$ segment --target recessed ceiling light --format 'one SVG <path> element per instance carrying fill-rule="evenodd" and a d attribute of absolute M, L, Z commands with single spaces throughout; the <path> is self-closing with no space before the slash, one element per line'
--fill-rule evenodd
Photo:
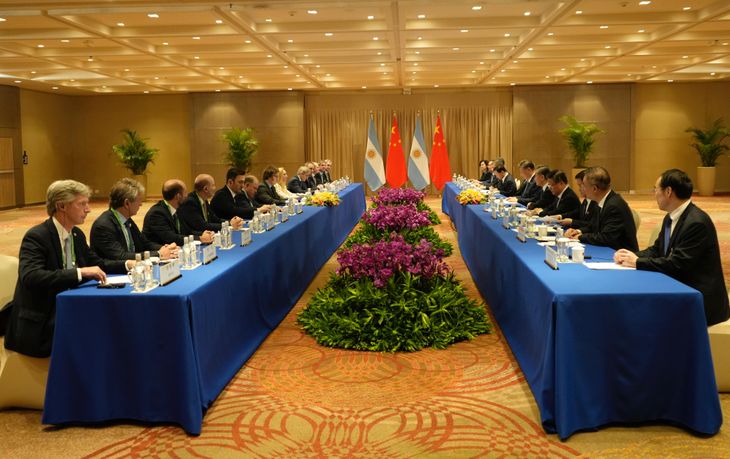
<path fill-rule="evenodd" d="M 288 39 L 287 42 L 289 43 L 293 43 L 293 39 Z"/>
<path fill-rule="evenodd" d="M 62 39 L 61 42 L 64 43 L 68 43 L 71 41 L 67 39 Z"/>
<path fill-rule="evenodd" d="M 514 63 L 518 63 L 520 61 L 516 60 L 511 61 Z"/>
<path fill-rule="evenodd" d="M 414 66 L 418 66 L 420 64 L 418 63 L 414 63 Z"/>
<path fill-rule="evenodd" d="M 630 77 L 633 75 L 630 73 L 626 75 L 629 77 Z"/>
<path fill-rule="evenodd" d="M 378 51 L 380 52 L 377 52 L 378 57 L 379 56 L 382 55 L 382 52 Z"/>
<path fill-rule="evenodd" d="M 420 55 L 420 51 L 416 51 L 415 54 Z"/>
<path fill-rule="evenodd" d="M 125 25 L 125 23 L 123 22 L 119 22 L 115 24 L 119 27 L 124 27 Z"/>
<path fill-rule="evenodd" d="M 480 5 L 475 5 L 470 8 L 474 11 L 478 11 L 482 10 L 483 7 Z"/>
<path fill-rule="evenodd" d="M 103 85 L 102 88 L 105 89 L 108 87 L 105 85 Z"/>
<path fill-rule="evenodd" d="M 434 88 L 438 88 L 440 86 L 438 84 L 434 84 L 433 86 Z"/>
<path fill-rule="evenodd" d="M 512 35 L 510 33 L 506 33 L 505 32 L 504 37 L 509 37 Z"/>
<path fill-rule="evenodd" d="M 202 38 L 199 36 L 193 36 L 192 39 L 195 40 L 199 40 Z"/>
<path fill-rule="evenodd" d="M 566 70 L 566 68 L 562 68 L 559 70 L 564 71 Z"/>
<path fill-rule="evenodd" d="M 14 80 L 14 83 L 19 84 L 23 82 L 20 80 Z"/>
<path fill-rule="evenodd" d="M 424 37 L 420 36 L 416 38 L 419 40 L 423 40 L 421 39 Z"/>
<path fill-rule="evenodd" d="M 149 13 L 146 15 L 150 18 L 159 18 L 159 14 L 155 13 Z"/>
<path fill-rule="evenodd" d="M 266 17 L 265 22 L 270 23 L 272 22 L 272 19 L 271 18 L 267 18 Z"/>
<path fill-rule="evenodd" d="M 155 80 L 159 80 L 159 76 L 155 76 L 154 79 Z"/>
<path fill-rule="evenodd" d="M 147 90 L 143 91 L 144 94 L 148 94 L 149 92 L 150 91 Z"/>
<path fill-rule="evenodd" d="M 131 70 L 129 68 L 125 68 L 124 71 L 124 72 L 128 72 Z"/>
<path fill-rule="evenodd" d="M 316 67 L 314 68 L 320 68 L 320 65 L 318 64 L 314 66 Z"/>
<path fill-rule="evenodd" d="M 223 20 L 219 19 L 218 19 L 214 22 L 217 24 L 223 24 Z"/>
<path fill-rule="evenodd" d="M 550 76 L 548 75 L 546 75 L 545 78 L 550 78 Z"/>
<path fill-rule="evenodd" d="M 248 40 L 248 39 L 244 41 L 246 44 L 250 44 L 251 42 L 251 40 Z"/>
<path fill-rule="evenodd" d="M 381 68 L 383 66 L 385 66 L 385 63 L 380 63 Z"/>
<path fill-rule="evenodd" d="M 605 49 L 609 49 L 612 47 L 610 45 L 606 45 L 605 48 Z"/>
<path fill-rule="evenodd" d="M 288 65 L 284 65 L 284 69 L 288 69 Z"/>
<path fill-rule="evenodd" d="M 686 6 L 682 8 L 684 9 L 682 10 L 687 11 L 691 9 L 691 6 Z"/>
<path fill-rule="evenodd" d="M 488 50 L 491 52 L 489 53 L 493 53 L 497 50 L 493 49 Z"/>
<path fill-rule="evenodd" d="M 57 86 L 53 86 L 52 88 L 53 90 L 57 90 L 60 88 Z"/>
<path fill-rule="evenodd" d="M 723 42 L 723 44 L 722 42 L 723 46 L 728 46 L 729 42 Z"/>
<path fill-rule="evenodd" d="M 602 25 L 598 28 L 603 29 L 607 29 L 608 27 L 608 25 Z"/>
<path fill-rule="evenodd" d="M 327 32 L 323 34 L 327 37 L 329 37 L 333 36 L 333 33 L 332 32 Z"/>
<path fill-rule="evenodd" d="M 552 32 L 550 32 L 546 35 L 550 36 L 554 36 L 555 34 Z"/>
<path fill-rule="evenodd" d="M 164 46 L 168 46 L 170 44 L 167 42 L 162 42 L 163 47 Z"/>
<path fill-rule="evenodd" d="M 583 11 L 582 10 L 578 10 L 574 13 L 578 15 L 583 14 Z"/>
<path fill-rule="evenodd" d="M 589 80 L 585 83 L 590 84 L 594 83 L 593 82 L 592 80 Z"/>
<path fill-rule="evenodd" d="M 716 72 L 711 72 L 710 74 L 711 76 L 715 76 L 716 74 Z"/>
<path fill-rule="evenodd" d="M 313 9 L 309 10 L 306 12 L 311 15 L 315 15 L 318 14 L 318 11 Z"/>
<path fill-rule="evenodd" d="M 219 70 L 224 70 L 225 69 L 222 65 L 220 68 L 219 66 Z"/>
<path fill-rule="evenodd" d="M 324 76 L 329 77 L 332 75 L 330 73 L 325 73 L 327 74 Z"/>
<path fill-rule="evenodd" d="M 367 86 L 361 86 L 362 89 L 367 89 Z"/>
<path fill-rule="evenodd" d="M 532 51 L 535 49 L 531 47 L 527 49 L 529 50 L 527 51 Z"/>
<path fill-rule="evenodd" d="M 587 59 L 584 58 L 581 58 L 580 61 L 583 62 Z"/>
<path fill-rule="evenodd" d="M 221 90 L 220 89 L 216 89 L 215 92 L 221 92 Z"/>
<path fill-rule="evenodd" d="M 194 56 L 195 61 L 196 60 L 200 59 L 200 57 L 198 56 Z"/>
<path fill-rule="evenodd" d="M 4 22 L 7 20 L 4 18 L 0 17 L 0 22 Z"/>
<path fill-rule="evenodd" d="M 643 0 L 639 2 L 639 5 L 646 6 L 644 5 L 648 5 L 652 3 L 650 0 Z"/>
<path fill-rule="evenodd" d="M 645 33 L 645 29 L 640 29 L 639 28 L 638 33 Z"/>
<path fill-rule="evenodd" d="M 303 57 L 309 57 L 309 54 L 304 54 Z"/>
<path fill-rule="evenodd" d="M 506 72 L 506 69 L 501 69 L 500 72 L 502 72 L 502 73 Z"/>
<path fill-rule="evenodd" d="M 298 74 L 297 74 L 294 76 L 298 78 L 301 76 Z"/>
<path fill-rule="evenodd" d="M 469 31 L 469 29 L 461 29 L 460 32 L 463 33 L 468 33 Z"/>
<path fill-rule="evenodd" d="M 75 82 L 77 80 L 73 79 L 68 80 L 71 82 Z"/>
<path fill-rule="evenodd" d="M 426 17 L 426 15 L 424 14 L 418 14 L 417 17 L 419 19 L 425 19 Z"/>
<path fill-rule="evenodd" d="M 42 44 L 38 44 L 37 47 L 38 48 L 43 48 L 46 46 Z"/>
<path fill-rule="evenodd" d="M 480 61 L 479 63 L 480 65 L 484 65 L 484 61 Z"/>
<path fill-rule="evenodd" d="M 372 20 L 376 17 L 372 15 L 368 15 L 370 16 L 367 16 L 368 21 L 369 20 Z"/>
<path fill-rule="evenodd" d="M 268 53 L 267 58 L 272 58 L 272 56 L 273 55 L 269 54 Z"/>
<path fill-rule="evenodd" d="M 471 73 L 476 73 L 476 70 L 472 70 Z"/>
<path fill-rule="evenodd" d="M 458 47 L 453 47 L 452 50 L 454 51 L 458 51 L 461 49 Z"/>
<path fill-rule="evenodd" d="M 286 89 L 289 91 L 292 91 L 294 89 L 290 87 Z"/>
<path fill-rule="evenodd" d="M 87 60 L 89 62 L 93 62 L 94 60 L 94 58 L 90 56 Z"/>
<path fill-rule="evenodd" d="M 511 81 L 510 86 L 514 86 L 517 84 L 513 82 L 512 83 Z"/>
<path fill-rule="evenodd" d="M 38 72 L 34 71 L 29 72 L 32 74 L 36 74 Z"/>
<path fill-rule="evenodd" d="M 669 80 L 666 81 L 670 83 L 674 82 L 674 80 L 673 79 L 669 79 Z"/>
<path fill-rule="evenodd" d="M 378 41 L 379 39 L 380 38 L 376 36 L 376 37 L 371 38 L 375 41 Z"/>
<path fill-rule="evenodd" d="M 522 14 L 525 16 L 530 16 L 531 14 L 531 12 L 530 11 L 526 11 Z"/>
<path fill-rule="evenodd" d="M 683 59 L 686 59 L 690 56 L 687 55 L 682 56 Z"/>

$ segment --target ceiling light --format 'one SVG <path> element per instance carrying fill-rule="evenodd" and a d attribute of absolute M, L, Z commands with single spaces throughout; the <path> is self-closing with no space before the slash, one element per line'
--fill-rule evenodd
<path fill-rule="evenodd" d="M 472 70 L 471 73 L 476 73 L 476 70 Z"/>
<path fill-rule="evenodd" d="M 320 68 L 320 65 L 318 64 L 314 66 L 316 67 L 314 68 Z"/>
<path fill-rule="evenodd" d="M 159 76 L 155 76 L 154 79 L 155 80 L 159 80 Z"/>
<path fill-rule="evenodd" d="M 361 86 L 362 89 L 367 89 L 367 86 Z"/>
<path fill-rule="evenodd" d="M 115 24 L 119 27 L 124 27 L 125 25 L 125 23 L 123 22 L 119 22 Z"/>
<path fill-rule="evenodd" d="M 612 47 L 610 45 L 606 45 L 605 48 L 605 49 L 609 49 Z"/>
<path fill-rule="evenodd" d="M 290 87 L 286 89 L 289 91 L 292 91 L 294 89 Z"/>
<path fill-rule="evenodd" d="M 480 61 L 479 63 L 480 65 L 484 65 L 484 61 Z"/>
<path fill-rule="evenodd" d="M 423 37 L 420 36 L 416 38 L 419 40 L 422 40 Z"/>
<path fill-rule="evenodd" d="M 383 66 L 385 66 L 385 63 L 380 63 L 381 68 Z"/>
<path fill-rule="evenodd" d="M 527 49 L 529 50 L 527 51 L 532 51 L 535 49 L 531 47 Z"/>
<path fill-rule="evenodd" d="M 492 53 L 493 53 L 497 50 L 493 49 L 488 50 Z"/>
<path fill-rule="evenodd" d="M 93 62 L 94 60 L 95 59 L 91 56 L 86 60 L 89 62 Z"/>
<path fill-rule="evenodd" d="M 163 42 L 162 44 L 163 46 L 167 46 L 170 44 L 167 42 Z"/>
<path fill-rule="evenodd" d="M 552 32 L 550 32 L 546 35 L 550 36 L 554 36 L 555 34 Z"/>
<path fill-rule="evenodd" d="M 323 34 L 327 37 L 329 37 L 333 36 L 333 33 L 332 32 L 327 32 Z"/>
<path fill-rule="evenodd" d="M 4 18 L 0 17 L 0 22 L 4 22 L 7 20 Z"/>
<path fill-rule="evenodd" d="M 686 6 L 682 8 L 684 9 L 682 10 L 687 11 L 691 9 L 691 6 Z"/>
<path fill-rule="evenodd" d="M 202 38 L 199 36 L 193 36 L 192 39 L 195 40 L 199 40 Z"/>
<path fill-rule="evenodd" d="M 108 87 L 105 85 L 103 85 L 102 88 L 105 89 Z"/>
<path fill-rule="evenodd" d="M 293 43 L 293 39 L 288 39 L 287 42 L 289 43 Z"/>
<path fill-rule="evenodd" d="M 425 19 L 426 17 L 426 15 L 424 14 L 419 14 L 417 15 L 418 19 Z"/>
<path fill-rule="evenodd" d="M 43 48 L 46 46 L 42 44 L 38 44 L 37 47 L 38 48 Z"/>
<path fill-rule="evenodd" d="M 716 74 L 716 72 L 711 72 L 710 74 L 711 76 L 715 76 Z"/>
<path fill-rule="evenodd" d="M 587 59 L 584 58 L 581 58 L 580 61 L 583 62 Z"/>
<path fill-rule="evenodd" d="M 298 78 L 301 76 L 298 74 L 297 74 L 294 76 Z"/>
<path fill-rule="evenodd" d="M 14 83 L 19 84 L 23 82 L 20 80 L 14 80 Z"/>
<path fill-rule="evenodd" d="M 478 11 L 482 10 L 483 7 L 480 5 L 475 5 L 470 8 L 474 11 Z"/>
<path fill-rule="evenodd" d="M 683 59 L 686 59 L 690 56 L 687 55 L 682 56 Z"/>
<path fill-rule="evenodd" d="M 223 20 L 219 19 L 218 19 L 214 22 L 217 24 L 223 24 Z"/>
<path fill-rule="evenodd" d="M 200 59 L 200 57 L 198 56 L 194 56 L 195 61 L 196 60 Z"/>
<path fill-rule="evenodd" d="M 639 28 L 638 33 L 645 33 L 645 29 L 640 29 Z"/>
<path fill-rule="evenodd" d="M 434 84 L 433 86 L 434 88 L 438 88 L 440 86 L 438 84 Z"/>
<path fill-rule="evenodd" d="M 329 73 L 328 73 L 324 76 L 329 77 L 332 75 Z"/>
<path fill-rule="evenodd" d="M 499 71 L 503 73 L 507 71 L 505 69 L 501 69 L 501 70 Z"/>
<path fill-rule="evenodd" d="M 224 67 L 220 66 L 222 67 L 219 67 L 219 70 L 224 70 Z"/>
<path fill-rule="evenodd" d="M 150 91 L 147 90 L 143 91 L 144 94 L 148 94 L 149 92 Z"/>
<path fill-rule="evenodd" d="M 312 10 L 308 10 L 307 13 L 311 15 L 315 15 L 318 14 L 318 11 L 313 9 Z"/>
<path fill-rule="evenodd" d="M 60 88 L 57 86 L 53 86 L 52 88 L 53 90 L 57 90 Z"/>
<path fill-rule="evenodd" d="M 271 18 L 267 18 L 266 17 L 265 22 L 270 23 L 272 22 L 272 19 Z"/>
<path fill-rule="evenodd" d="M 284 65 L 284 69 L 288 69 L 288 65 Z M 222 67 L 221 68 L 222 70 Z"/>
<path fill-rule="evenodd" d="M 559 70 L 564 71 L 566 70 L 566 68 L 562 68 Z"/>
<path fill-rule="evenodd" d="M 459 47 L 455 47 L 451 49 L 454 51 L 459 51 L 460 49 Z"/>
<path fill-rule="evenodd" d="M 673 79 L 669 79 L 669 80 L 666 81 L 670 83 L 674 82 L 674 80 Z"/>
<path fill-rule="evenodd" d="M 272 58 L 272 56 L 273 55 L 269 54 L 268 53 L 267 58 Z"/>
<path fill-rule="evenodd" d="M 303 57 L 309 57 L 309 54 L 304 54 Z"/>
<path fill-rule="evenodd" d="M 152 18 L 159 18 L 159 14 L 155 13 L 149 13 L 148 12 L 147 17 Z"/>
<path fill-rule="evenodd" d="M 415 54 L 420 55 L 420 51 L 416 51 Z"/>
<path fill-rule="evenodd" d="M 511 81 L 510 86 L 514 86 L 517 84 L 513 82 L 512 83 Z"/>
<path fill-rule="evenodd" d="M 34 71 L 31 71 L 31 74 L 35 74 L 38 72 Z"/>
<path fill-rule="evenodd" d="M 221 92 L 221 90 L 220 89 L 216 89 L 215 92 Z"/>
<path fill-rule="evenodd" d="M 250 44 L 251 42 L 251 40 L 248 40 L 248 39 L 244 41 L 246 44 Z"/>
<path fill-rule="evenodd" d="M 603 29 L 607 29 L 608 27 L 608 25 L 602 25 L 598 28 Z"/>
<path fill-rule="evenodd" d="M 545 78 L 550 78 L 550 76 L 548 75 L 546 75 Z"/>
<path fill-rule="evenodd" d="M 525 16 L 530 16 L 531 14 L 531 12 L 530 11 L 526 11 L 522 14 Z"/>
<path fill-rule="evenodd" d="M 518 63 L 518 60 L 514 60 L 511 62 L 515 63 Z"/>
<path fill-rule="evenodd" d="M 590 84 L 594 83 L 593 82 L 592 80 L 589 80 L 585 83 Z"/>
<path fill-rule="evenodd" d="M 509 37 L 512 35 L 510 33 L 506 33 L 505 32 L 504 37 Z"/>
<path fill-rule="evenodd" d="M 413 71 L 412 74 L 414 75 L 418 72 L 415 71 Z"/>
<path fill-rule="evenodd" d="M 643 6 L 648 5 L 652 3 L 650 0 L 643 0 L 639 2 L 639 5 Z"/>
<path fill-rule="evenodd" d="M 77 80 L 73 79 L 68 80 L 71 82 L 75 82 Z"/>
<path fill-rule="evenodd" d="M 124 72 L 128 72 L 131 70 L 129 68 L 125 68 L 124 71 Z"/>
<path fill-rule="evenodd" d="M 382 52 L 378 51 L 380 52 L 377 52 L 378 57 L 379 56 L 382 55 Z"/>
<path fill-rule="evenodd" d="M 375 17 L 372 15 L 368 15 L 370 16 L 367 16 L 368 21 L 369 20 L 373 20 Z"/>
<path fill-rule="evenodd" d="M 420 65 L 417 63 L 412 64 L 415 66 L 416 66 Z"/>
<path fill-rule="evenodd" d="M 469 29 L 461 29 L 460 32 L 463 33 L 468 33 L 469 31 Z"/>
<path fill-rule="evenodd" d="M 574 13 L 577 15 L 583 14 L 583 11 L 582 10 L 578 10 Z"/>
<path fill-rule="evenodd" d="M 68 43 L 71 41 L 67 39 L 62 39 L 61 42 L 64 43 Z"/>
<path fill-rule="evenodd" d="M 380 38 L 376 36 L 376 37 L 371 38 L 375 41 L 378 41 L 379 39 Z"/>

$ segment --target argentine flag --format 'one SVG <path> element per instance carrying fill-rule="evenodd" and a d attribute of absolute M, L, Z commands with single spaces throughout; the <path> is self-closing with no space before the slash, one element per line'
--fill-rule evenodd
<path fill-rule="evenodd" d="M 422 134 L 421 117 L 417 116 L 415 129 L 410 151 L 408 165 L 408 177 L 416 190 L 422 190 L 430 184 L 429 164 L 424 147 L 425 143 Z"/>
<path fill-rule="evenodd" d="M 375 191 L 385 184 L 385 174 L 381 147 L 378 140 L 375 130 L 373 118 L 371 116 L 369 124 L 367 144 L 364 165 L 364 177 L 371 190 Z"/>

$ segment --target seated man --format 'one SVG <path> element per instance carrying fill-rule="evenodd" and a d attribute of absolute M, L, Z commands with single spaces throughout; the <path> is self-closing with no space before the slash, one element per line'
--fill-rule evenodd
<path fill-rule="evenodd" d="M 241 194 L 239 204 L 250 212 L 251 216 L 253 216 L 255 209 L 265 213 L 269 211 L 271 206 L 269 205 L 263 205 L 256 200 L 256 194 L 259 187 L 259 180 L 253 175 L 247 175 L 244 179 L 244 193 Z"/>
<path fill-rule="evenodd" d="M 568 237 L 580 240 L 580 242 L 593 245 L 606 246 L 616 249 L 625 248 L 634 251 L 638 250 L 638 246 L 635 223 L 630 208 L 620 195 L 610 189 L 610 175 L 604 167 L 591 167 L 585 171 L 583 179 L 586 197 L 598 203 L 598 215 L 592 225 L 582 227 L 578 229 L 568 229 L 565 234 Z"/>
<path fill-rule="evenodd" d="M 543 209 L 551 205 L 555 198 L 550 189 L 548 181 L 548 178 L 552 176 L 552 171 L 546 166 L 540 166 L 536 168 L 535 177 L 535 182 L 538 188 L 538 191 L 535 196 L 528 200 L 518 198 L 517 201 L 535 212 L 539 212 Z"/>
<path fill-rule="evenodd" d="M 113 260 L 134 260 L 136 253 L 149 251 L 151 256 L 167 259 L 176 258 L 178 249 L 175 243 L 163 245 L 150 240 L 140 232 L 138 227 L 131 217 L 137 214 L 142 203 L 145 188 L 138 182 L 130 178 L 125 178 L 113 184 L 110 194 L 110 208 L 101 214 L 93 223 L 90 234 L 91 248 L 102 257 Z"/>
<path fill-rule="evenodd" d="M 86 280 L 91 279 L 106 283 L 106 273 L 124 274 L 135 265 L 134 260 L 104 260 L 88 247 L 84 233 L 76 225 L 82 224 L 90 211 L 89 202 L 90 190 L 86 185 L 72 180 L 61 180 L 52 183 L 47 190 L 46 210 L 50 218 L 28 230 L 22 241 L 19 254 L 19 273 L 12 305 L 5 341 L 6 348 L 28 356 L 42 358 L 50 356 L 55 325 L 56 295 L 65 290 L 76 287 Z"/>
<path fill-rule="evenodd" d="M 323 161 L 323 175 L 324 183 L 328 183 L 332 182 L 331 173 L 332 162 L 330 159 L 326 159 L 324 160 Z"/>
<path fill-rule="evenodd" d="M 211 231 L 195 231 L 188 227 L 181 221 L 177 212 L 181 202 L 184 198 L 186 191 L 185 185 L 180 179 L 169 179 L 162 185 L 162 199 L 151 207 L 144 218 L 143 233 L 148 239 L 159 244 L 165 244 L 174 243 L 182 247 L 185 237 L 193 234 L 195 238 L 203 243 L 212 243 L 214 233 Z"/>
<path fill-rule="evenodd" d="M 301 194 L 306 193 L 308 187 L 306 182 L 311 174 L 311 172 L 307 166 L 302 166 L 298 168 L 297 173 L 289 182 L 287 185 L 287 189 L 292 193 Z"/>
<path fill-rule="evenodd" d="M 216 191 L 210 203 L 210 205 L 215 215 L 223 219 L 230 219 L 237 216 L 243 219 L 251 219 L 254 211 L 241 205 L 241 200 L 244 186 L 245 172 L 237 168 L 231 168 L 227 171 L 226 178 L 226 186 Z"/>
<path fill-rule="evenodd" d="M 576 182 L 579 188 L 579 193 L 583 200 L 579 208 L 571 212 L 565 214 L 561 214 L 556 217 L 561 225 L 571 228 L 576 228 L 587 227 L 593 224 L 594 219 L 598 214 L 597 203 L 586 197 L 583 181 L 585 170 L 580 170 L 575 176 Z"/>
<path fill-rule="evenodd" d="M 528 160 L 524 160 L 519 163 L 520 174 L 524 178 L 514 197 L 516 201 L 524 203 L 529 202 L 536 196 L 539 191 L 539 188 L 535 181 L 535 167 L 534 163 Z"/>
<path fill-rule="evenodd" d="M 279 196 L 274 187 L 274 185 L 278 180 L 278 170 L 272 166 L 268 166 L 263 172 L 262 176 L 263 182 L 259 186 L 256 193 L 256 199 L 259 203 L 273 205 L 282 206 L 286 204 L 286 200 Z"/>
<path fill-rule="evenodd" d="M 216 189 L 214 180 L 212 176 L 207 174 L 200 174 L 195 178 L 194 189 L 180 204 L 178 211 L 180 219 L 186 226 L 196 232 L 211 231 L 216 232 L 220 230 L 224 219 L 219 218 L 212 209 L 208 201 L 212 197 Z M 243 220 L 237 216 L 233 216 L 230 220 L 231 225 L 234 229 L 242 227 Z"/>
<path fill-rule="evenodd" d="M 316 179 L 316 174 L 318 167 L 316 163 L 312 162 L 307 162 L 306 165 L 310 170 L 310 174 L 307 180 L 307 188 L 312 192 L 314 192 L 319 184 Z"/>
<path fill-rule="evenodd" d="M 644 270 L 661 272 L 701 292 L 708 326 L 725 321 L 730 317 L 730 310 L 721 262 L 719 245 L 715 227 L 710 217 L 691 202 L 693 186 L 690 177 L 684 172 L 677 169 L 671 169 L 664 172 L 656 181 L 654 192 L 659 209 L 667 213 L 664 219 L 663 228 L 653 245 L 642 251 L 619 249 L 614 256 L 615 263 Z"/>
<path fill-rule="evenodd" d="M 497 181 L 495 187 L 498 189 L 499 193 L 506 197 L 510 197 L 515 195 L 517 188 L 515 180 L 507 170 L 504 165 L 496 167 L 494 173 L 497 178 Z"/>
<path fill-rule="evenodd" d="M 579 208 L 580 204 L 578 197 L 572 189 L 568 186 L 566 173 L 556 170 L 548 179 L 548 183 L 551 191 L 555 198 L 552 204 L 542 210 L 538 215 L 541 217 L 559 215 L 572 212 Z"/>

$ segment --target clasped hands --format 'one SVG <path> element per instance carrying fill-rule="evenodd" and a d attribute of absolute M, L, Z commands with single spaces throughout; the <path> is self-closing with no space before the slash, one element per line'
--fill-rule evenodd
<path fill-rule="evenodd" d="M 626 249 L 621 249 L 616 251 L 614 255 L 614 262 L 619 265 L 629 267 L 635 268 L 638 257 L 636 254 Z"/>

